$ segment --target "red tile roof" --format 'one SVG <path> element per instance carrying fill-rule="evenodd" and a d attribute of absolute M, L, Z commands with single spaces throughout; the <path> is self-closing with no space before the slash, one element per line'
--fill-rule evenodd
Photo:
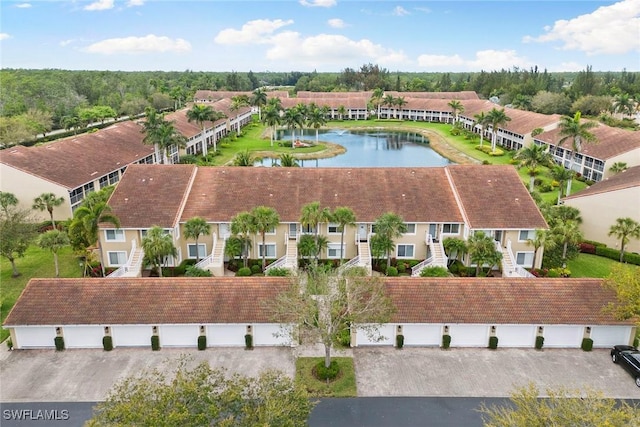
<path fill-rule="evenodd" d="M 166 324 L 241 323 L 274 323 L 273 316 L 266 303 L 290 286 L 290 279 L 257 277 L 235 278 L 183 278 L 55 279 L 32 279 L 27 285 L 5 321 L 4 325 L 65 325 Z"/>
<path fill-rule="evenodd" d="M 388 294 L 396 305 L 397 310 L 392 323 L 464 323 L 497 324 L 567 324 L 596 325 L 633 324 L 633 320 L 625 321 L 618 321 L 602 311 L 604 306 L 615 299 L 615 294 L 602 286 L 602 279 L 554 279 L 488 278 L 484 279 L 470 278 L 386 278 L 386 287 Z"/>
<path fill-rule="evenodd" d="M 463 165 L 452 165 L 447 167 L 458 194 L 471 229 L 527 229 L 548 228 L 547 224 L 528 191 L 519 177 L 515 167 L 507 165 L 481 165 L 470 167 Z"/>
<path fill-rule="evenodd" d="M 607 178 L 569 196 L 564 198 L 566 200 L 578 198 L 630 188 L 635 187 L 640 187 L 640 166 L 635 166 Z M 638 212 L 640 212 L 640 199 L 636 199 L 635 202 L 638 207 Z M 629 203 L 633 203 L 633 200 L 629 200 Z"/>
<path fill-rule="evenodd" d="M 142 126 L 132 121 L 118 123 L 93 133 L 88 133 L 33 147 L 16 146 L 0 151 L 0 163 L 8 165 L 27 173 L 58 184 L 69 189 L 73 189 L 144 158 L 154 153 L 153 146 L 143 144 Z"/>

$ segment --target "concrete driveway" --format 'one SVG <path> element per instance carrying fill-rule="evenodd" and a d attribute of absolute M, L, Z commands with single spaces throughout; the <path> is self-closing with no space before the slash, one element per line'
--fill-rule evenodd
<path fill-rule="evenodd" d="M 514 386 L 533 381 L 543 390 L 549 386 L 592 387 L 603 391 L 606 396 L 621 398 L 640 398 L 640 390 L 624 370 L 610 361 L 608 350 L 599 349 L 589 353 L 580 350 L 550 349 L 542 351 L 519 349 L 467 349 L 405 348 L 401 350 L 377 347 L 352 349 L 333 353 L 342 356 L 354 356 L 359 396 L 424 396 L 499 397 L 508 396 Z M 214 367 L 224 367 L 230 371 L 255 376 L 262 370 L 270 368 L 280 370 L 293 377 L 295 371 L 295 357 L 300 356 L 323 356 L 322 346 L 295 348 L 259 348 L 249 351 L 239 348 L 217 348 L 204 351 L 164 348 L 157 352 L 146 349 L 115 349 L 109 353 L 99 349 L 56 352 L 52 350 L 29 350 L 8 352 L 3 345 L 0 351 L 0 402 L 39 402 L 88 401 L 104 400 L 109 390 L 119 379 L 136 374 L 146 368 L 166 366 L 167 360 L 176 360 L 185 355 L 193 357 L 194 364 L 205 359 Z"/>

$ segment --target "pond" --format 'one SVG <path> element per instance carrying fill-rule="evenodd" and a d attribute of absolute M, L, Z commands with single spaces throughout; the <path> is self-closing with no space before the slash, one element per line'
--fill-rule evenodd
<path fill-rule="evenodd" d="M 429 145 L 429 139 L 421 134 L 413 132 L 397 132 L 381 130 L 368 130 L 364 131 L 334 129 L 319 131 L 319 140 L 338 144 L 346 148 L 347 152 L 334 157 L 308 160 L 299 160 L 300 166 L 307 167 L 412 167 L 443 166 L 453 163 L 434 151 Z M 281 130 L 278 134 L 278 140 L 284 142 L 291 142 L 290 132 Z M 315 140 L 315 130 L 305 130 L 304 141 Z M 270 166 L 278 160 L 264 159 L 261 165 Z"/>

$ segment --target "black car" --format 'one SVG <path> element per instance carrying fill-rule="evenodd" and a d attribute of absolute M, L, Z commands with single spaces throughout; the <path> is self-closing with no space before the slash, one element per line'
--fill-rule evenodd
<path fill-rule="evenodd" d="M 613 363 L 620 364 L 634 377 L 636 385 L 640 388 L 640 352 L 636 347 L 625 345 L 615 345 L 611 351 L 611 356 Z"/>

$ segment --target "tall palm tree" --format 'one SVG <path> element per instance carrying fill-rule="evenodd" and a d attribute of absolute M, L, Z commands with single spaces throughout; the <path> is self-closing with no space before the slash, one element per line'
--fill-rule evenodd
<path fill-rule="evenodd" d="M 400 97 L 395 98 L 394 103 L 394 104 L 396 107 L 395 114 L 396 119 L 398 114 L 397 115 L 398 110 L 401 110 L 407 103 L 406 99 L 405 98 L 400 96 Z"/>
<path fill-rule="evenodd" d="M 0 191 L 0 207 L 4 211 L 5 217 L 9 217 L 9 207 L 17 206 L 19 202 L 17 198 L 13 193 Z"/>
<path fill-rule="evenodd" d="M 174 123 L 167 121 L 162 118 L 155 128 L 148 130 L 143 140 L 143 143 L 148 144 L 153 144 L 160 153 L 161 155 L 162 163 L 168 163 L 166 152 L 167 148 L 174 146 L 181 148 L 186 145 L 186 138 L 174 127 Z"/>
<path fill-rule="evenodd" d="M 395 98 L 390 94 L 386 95 L 382 98 L 382 105 L 384 105 L 390 108 L 395 104 Z M 389 115 L 388 118 L 390 117 Z"/>
<path fill-rule="evenodd" d="M 154 140 L 154 136 L 158 131 L 160 124 L 163 120 L 163 115 L 156 110 L 155 108 L 151 107 L 146 107 L 145 112 L 145 119 L 143 123 L 143 129 L 142 131 L 145 135 L 143 142 L 147 144 L 153 144 L 155 153 L 154 154 L 156 161 L 160 163 L 164 160 L 161 157 L 159 147 Z"/>
<path fill-rule="evenodd" d="M 535 268 L 538 250 L 542 247 L 546 249 L 553 249 L 556 242 L 552 239 L 551 234 L 549 230 L 541 229 L 537 229 L 533 238 L 531 239 L 527 239 L 527 243 L 533 247 L 534 251 L 532 263 L 532 268 Z"/>
<path fill-rule="evenodd" d="M 202 149 L 203 156 L 207 156 L 207 147 L 204 122 L 210 121 L 212 122 L 216 120 L 216 114 L 212 107 L 201 104 L 194 104 L 192 108 L 187 111 L 186 116 L 189 122 L 195 121 L 200 128 L 201 145 Z"/>
<path fill-rule="evenodd" d="M 282 102 L 280 98 L 278 97 L 270 97 L 272 98 L 268 98 L 266 105 L 269 106 L 273 107 L 277 110 L 279 111 L 283 110 L 282 106 Z"/>
<path fill-rule="evenodd" d="M 166 233 L 164 229 L 158 226 L 154 226 L 148 230 L 142 241 L 141 245 L 144 251 L 144 257 L 146 262 L 157 269 L 159 277 L 162 277 L 162 265 L 166 263 L 166 261 L 169 256 L 177 256 L 177 250 L 174 244 L 171 234 Z"/>
<path fill-rule="evenodd" d="M 285 111 L 282 117 L 282 121 L 287 128 L 291 130 L 291 143 L 293 148 L 295 141 L 295 131 L 296 127 L 302 127 L 302 121 L 303 119 L 301 114 L 298 109 L 294 108 L 290 108 Z"/>
<path fill-rule="evenodd" d="M 503 126 L 512 119 L 507 116 L 504 109 L 500 110 L 493 108 L 487 115 L 487 122 L 491 125 L 492 129 L 492 151 L 495 151 L 497 142 L 497 138 L 498 128 Z"/>
<path fill-rule="evenodd" d="M 309 113 L 310 113 L 311 105 L 307 105 L 301 102 L 292 107 L 295 109 L 299 112 L 300 116 L 300 120 L 299 124 L 300 130 L 300 139 L 302 140 L 304 137 L 304 129 L 306 122 L 307 122 Z"/>
<path fill-rule="evenodd" d="M 387 267 L 391 267 L 391 251 L 395 248 L 394 239 L 400 237 L 407 232 L 407 226 L 402 218 L 398 215 L 391 212 L 387 212 L 379 217 L 376 221 L 374 225 L 376 235 L 380 235 L 382 239 L 392 242 L 391 245 L 387 245 L 386 249 L 387 263 Z"/>
<path fill-rule="evenodd" d="M 464 112 L 464 107 L 460 101 L 455 99 L 450 101 L 447 105 L 451 108 L 454 118 L 453 122 L 454 124 L 458 122 L 458 118 L 460 113 Z"/>
<path fill-rule="evenodd" d="M 231 225 L 231 231 L 233 235 L 238 236 L 242 243 L 242 249 L 243 263 L 244 267 L 248 267 L 248 258 L 251 247 L 251 240 L 250 235 L 256 233 L 257 231 L 253 215 L 249 212 L 244 211 L 237 214 L 232 218 Z"/>
<path fill-rule="evenodd" d="M 36 210 L 43 211 L 48 211 L 51 220 L 52 226 L 55 230 L 56 227 L 53 214 L 54 208 L 63 204 L 65 198 L 56 196 L 54 193 L 42 193 L 41 195 L 35 198 L 32 208 Z"/>
<path fill-rule="evenodd" d="M 617 218 L 615 223 L 610 228 L 608 235 L 613 236 L 620 240 L 620 256 L 619 261 L 623 263 L 624 257 L 625 246 L 628 244 L 631 238 L 640 239 L 640 223 L 628 217 L 623 218 Z"/>
<path fill-rule="evenodd" d="M 300 222 L 303 227 L 310 227 L 314 229 L 314 237 L 316 242 L 316 246 L 318 246 L 319 236 L 319 224 L 331 221 L 332 216 L 329 208 L 321 208 L 318 201 L 305 204 L 302 208 L 301 213 Z M 317 251 L 315 255 L 316 261 L 319 255 Z"/>
<path fill-rule="evenodd" d="M 340 120 L 343 120 L 345 115 L 346 115 L 347 111 L 346 107 L 343 105 L 339 105 L 337 111 L 340 117 Z"/>
<path fill-rule="evenodd" d="M 309 125 L 315 129 L 316 145 L 319 142 L 318 137 L 319 128 L 326 124 L 326 120 L 324 115 L 320 109 L 316 107 L 309 112 L 307 120 Z"/>
<path fill-rule="evenodd" d="M 564 185 L 568 180 L 572 178 L 573 174 L 572 170 L 567 169 L 560 165 L 556 165 L 551 168 L 550 171 L 551 176 L 554 180 L 558 182 L 558 192 L 557 205 L 560 205 L 560 202 L 563 195 L 564 189 Z"/>
<path fill-rule="evenodd" d="M 372 93 L 371 100 L 372 105 L 376 108 L 377 112 L 377 118 L 379 118 L 380 114 L 380 107 L 382 103 L 382 100 L 384 96 L 384 89 L 380 88 L 375 88 Z"/>
<path fill-rule="evenodd" d="M 563 116 L 559 124 L 560 133 L 559 134 L 561 138 L 558 142 L 558 146 L 569 140 L 572 144 L 572 149 L 569 169 L 573 172 L 575 155 L 581 152 L 583 142 L 592 143 L 597 143 L 597 137 L 589 131 L 599 125 L 595 122 L 590 121 L 584 122 L 581 119 L 581 112 L 577 111 L 573 117 L 569 116 Z M 569 197 L 572 183 L 572 178 L 570 178 L 567 183 L 567 188 L 566 195 Z"/>
<path fill-rule="evenodd" d="M 354 211 L 348 207 L 336 207 L 332 214 L 332 221 L 338 224 L 338 229 L 341 233 L 340 256 L 340 263 L 342 264 L 344 257 L 343 249 L 344 247 L 344 237 L 346 228 L 349 227 L 355 226 L 356 218 Z"/>
<path fill-rule="evenodd" d="M 265 206 L 256 206 L 251 212 L 254 222 L 256 232 L 260 234 L 262 238 L 262 265 L 263 271 L 266 266 L 266 233 L 278 226 L 280 222 L 280 218 L 277 212 L 274 208 Z"/>
<path fill-rule="evenodd" d="M 484 265 L 488 263 L 490 270 L 501 258 L 501 253 L 497 251 L 494 239 L 482 231 L 475 231 L 472 236 L 470 236 L 467 242 L 467 251 L 469 255 L 470 262 L 476 264 L 476 277 L 480 277 L 480 272 Z"/>
<path fill-rule="evenodd" d="M 259 116 L 258 117 L 261 122 L 262 119 L 262 108 L 267 102 L 267 95 L 266 91 L 260 88 L 256 88 L 253 92 L 250 102 L 251 105 L 257 107 Z"/>
<path fill-rule="evenodd" d="M 612 111 L 615 113 L 620 113 L 623 117 L 626 115 L 632 115 L 637 109 L 637 104 L 635 100 L 627 93 L 615 95 L 612 105 Z"/>
<path fill-rule="evenodd" d="M 514 98 L 512 102 L 512 107 L 518 109 L 527 111 L 531 110 L 532 102 L 531 97 L 526 95 L 521 94 L 517 94 Z"/>
<path fill-rule="evenodd" d="M 479 113 L 474 115 L 475 120 L 476 118 L 476 123 L 480 128 L 480 146 L 484 145 L 483 144 L 483 139 L 484 135 L 485 127 L 488 123 L 488 115 L 483 112 L 485 111 L 483 111 Z"/>
<path fill-rule="evenodd" d="M 70 243 L 69 237 L 66 232 L 61 231 L 56 229 L 53 229 L 41 234 L 38 240 L 38 245 L 43 249 L 49 250 L 53 253 L 55 269 L 55 277 L 59 277 L 59 271 L 58 254 L 59 250 L 66 246 L 68 246 Z"/>
<path fill-rule="evenodd" d="M 563 245 L 562 257 L 563 263 L 561 268 L 566 268 L 567 254 L 569 244 L 575 244 L 583 240 L 583 235 L 579 228 L 579 222 L 572 220 L 562 220 L 557 222 L 551 230 L 552 235 L 555 237 L 557 243 Z"/>
<path fill-rule="evenodd" d="M 520 161 L 520 166 L 528 168 L 530 178 L 529 187 L 530 192 L 534 192 L 535 178 L 537 174 L 537 168 L 540 166 L 549 166 L 552 162 L 551 156 L 543 146 L 533 143 L 525 147 L 524 147 L 517 151 L 513 158 Z"/>
<path fill-rule="evenodd" d="M 261 119 L 262 123 L 271 128 L 270 137 L 271 146 L 273 146 L 275 132 L 276 128 L 281 122 L 280 110 L 278 110 L 275 106 L 271 105 L 267 105 L 264 110 L 264 114 L 263 114 Z"/>
<path fill-rule="evenodd" d="M 187 220 L 184 226 L 184 235 L 186 239 L 194 239 L 196 248 L 196 260 L 197 264 L 200 261 L 199 252 L 198 240 L 200 236 L 207 235 L 211 233 L 211 225 L 207 223 L 205 219 L 197 216 L 191 218 Z"/>

